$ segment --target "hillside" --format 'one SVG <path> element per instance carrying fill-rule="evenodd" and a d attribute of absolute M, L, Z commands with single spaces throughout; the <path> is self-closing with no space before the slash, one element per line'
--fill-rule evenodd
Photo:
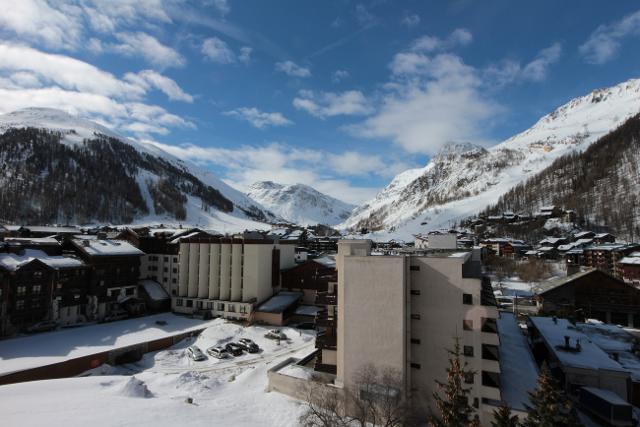
<path fill-rule="evenodd" d="M 121 224 L 154 222 L 187 223 L 225 231 L 240 230 L 249 227 L 266 227 L 263 223 L 275 219 L 273 214 L 241 193 L 231 188 L 215 177 L 154 147 L 124 138 L 104 127 L 89 121 L 80 119 L 58 110 L 32 108 L 0 116 L 0 218 L 5 221 L 24 223 L 102 223 Z"/>
<path fill-rule="evenodd" d="M 515 186 L 540 172 L 565 154 L 582 151 L 592 143 L 619 126 L 632 116 L 640 112 L 640 80 L 634 79 L 609 88 L 596 90 L 587 95 L 574 99 L 542 118 L 529 129 L 489 148 L 485 148 L 466 143 L 447 145 L 422 168 L 410 170 L 399 175 L 371 201 L 356 209 L 348 219 L 338 227 L 354 231 L 364 229 L 375 232 L 379 238 L 389 237 L 410 238 L 411 234 L 448 226 L 459 220 L 480 212 L 498 200 L 500 196 Z"/>
<path fill-rule="evenodd" d="M 499 198 L 497 203 L 486 211 L 490 214 L 506 211 L 525 212 L 534 212 L 544 205 L 556 205 L 575 210 L 580 224 L 586 228 L 595 225 L 606 225 L 612 228 L 615 233 L 632 241 L 640 237 L 640 114 L 630 119 L 617 129 L 598 140 L 581 153 L 571 153 L 556 160 L 548 167 L 525 182 L 518 185 Z"/>
<path fill-rule="evenodd" d="M 332 225 L 338 224 L 346 219 L 355 206 L 346 203 L 322 193 L 309 186 L 301 184 L 284 185 L 268 181 L 254 183 L 246 194 L 285 220 L 289 222 L 301 225 L 313 225 L 317 224 Z"/>

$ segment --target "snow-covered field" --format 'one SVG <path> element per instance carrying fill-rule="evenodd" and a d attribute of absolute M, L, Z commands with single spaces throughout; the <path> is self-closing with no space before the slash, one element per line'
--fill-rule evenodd
<path fill-rule="evenodd" d="M 102 366 L 91 371 L 84 377 L 6 385 L 0 387 L 0 410 L 3 426 L 110 426 L 210 426 L 214 425 L 233 426 L 295 426 L 304 408 L 300 402 L 275 392 L 265 393 L 268 369 L 288 357 L 303 357 L 314 348 L 314 332 L 282 328 L 289 339 L 278 343 L 263 336 L 269 328 L 257 326 L 245 327 L 216 318 L 199 337 L 182 341 L 169 349 L 145 355 L 140 362 L 116 367 Z M 210 358 L 202 362 L 194 362 L 186 356 L 185 349 L 193 343 L 205 351 L 208 347 L 235 341 L 243 337 L 251 338 L 261 347 L 261 352 L 221 360 Z M 190 396 L 194 403 L 185 402 Z"/>

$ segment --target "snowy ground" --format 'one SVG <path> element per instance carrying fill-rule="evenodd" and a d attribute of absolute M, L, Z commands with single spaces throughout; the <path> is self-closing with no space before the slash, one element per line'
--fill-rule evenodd
<path fill-rule="evenodd" d="M 222 425 L 227 426 L 295 426 L 304 408 L 300 402 L 275 392 L 265 393 L 268 369 L 288 357 L 304 357 L 314 348 L 314 332 L 282 328 L 289 339 L 280 343 L 264 338 L 268 327 L 252 326 L 247 328 L 217 318 L 197 339 L 185 340 L 169 349 L 148 354 L 138 363 L 115 367 L 104 366 L 93 370 L 85 377 L 15 384 L 0 387 L 0 408 L 3 426 L 87 426 L 175 426 L 179 425 L 200 426 Z M 251 338 L 262 348 L 261 352 L 221 360 L 210 358 L 202 362 L 194 362 L 185 355 L 185 349 L 193 343 L 205 351 L 208 347 L 238 340 L 243 337 Z M 193 399 L 193 405 L 185 402 L 189 396 Z"/>

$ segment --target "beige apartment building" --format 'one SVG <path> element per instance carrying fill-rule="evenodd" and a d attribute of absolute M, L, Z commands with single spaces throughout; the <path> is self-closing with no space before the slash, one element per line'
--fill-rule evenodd
<path fill-rule="evenodd" d="M 335 358 L 337 375 L 335 381 L 337 386 L 354 386 L 357 373 L 368 364 L 381 368 L 392 368 L 401 374 L 404 391 L 424 413 L 436 410 L 432 396 L 437 389 L 435 380 L 446 381 L 449 355 L 446 351 L 454 346 L 454 337 L 459 337 L 464 358 L 476 374 L 467 381 L 472 385 L 471 402 L 478 410 L 478 414 L 483 425 L 488 425 L 496 404 L 501 400 L 500 387 L 499 343 L 496 322 L 498 314 L 490 284 L 482 279 L 479 253 L 468 252 L 408 253 L 380 256 L 371 254 L 371 240 L 340 240 L 336 259 L 338 272 L 338 319 L 336 352 L 323 348 L 322 359 L 324 364 Z"/>
<path fill-rule="evenodd" d="M 233 319 L 249 319 L 254 306 L 271 297 L 280 284 L 280 270 L 295 266 L 295 245 L 268 239 L 253 239 L 217 237 L 182 238 L 179 247 L 177 269 L 177 292 L 172 293 L 172 308 L 174 312 L 190 314 L 199 311 L 209 311 L 212 315 Z"/>

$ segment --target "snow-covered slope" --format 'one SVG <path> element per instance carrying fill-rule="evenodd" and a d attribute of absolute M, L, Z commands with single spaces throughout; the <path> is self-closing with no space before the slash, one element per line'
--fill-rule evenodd
<path fill-rule="evenodd" d="M 487 149 L 469 144 L 450 144 L 430 160 L 426 167 L 405 172 L 399 175 L 371 201 L 356 209 L 340 227 L 353 230 L 363 228 L 378 232 L 380 237 L 389 236 L 408 238 L 414 233 L 447 226 L 453 222 L 479 212 L 515 185 L 543 170 L 559 157 L 574 150 L 583 150 L 590 144 L 619 126 L 630 117 L 640 112 L 640 79 L 633 79 L 610 88 L 596 90 L 585 96 L 574 99 L 542 118 L 531 128 L 497 145 Z"/>
<path fill-rule="evenodd" d="M 320 192 L 304 184 L 284 185 L 268 181 L 254 183 L 249 189 L 248 196 L 257 201 L 285 220 L 299 225 L 313 225 L 317 224 L 332 225 L 340 223 L 347 218 L 355 206 L 336 199 Z"/>
<path fill-rule="evenodd" d="M 59 136 L 59 143 L 72 150 L 86 148 L 84 141 L 102 137 L 111 138 L 135 149 L 142 159 L 142 163 L 126 158 L 135 168 L 132 178 L 136 182 L 147 209 L 132 219 L 133 223 L 186 223 L 223 231 L 236 231 L 248 228 L 268 228 L 267 222 L 277 219 L 272 213 L 242 193 L 230 187 L 210 172 L 177 158 L 153 145 L 126 138 L 97 123 L 73 116 L 60 110 L 43 108 L 28 108 L 0 116 L 0 135 L 6 135 L 11 130 L 30 128 L 40 129 L 52 132 Z M 182 205 L 187 217 L 179 219 L 154 205 L 152 193 L 162 186 L 158 184 L 168 180 L 167 171 L 172 173 L 172 179 L 178 176 L 185 181 L 173 183 L 173 190 L 180 192 L 187 200 Z M 5 174 L 2 178 L 5 185 L 11 182 L 12 175 Z M 220 205 L 216 206 L 204 201 L 210 199 L 220 199 Z M 20 144 L 26 141 L 12 140 L 11 143 Z M 55 220 L 65 221 L 69 219 L 60 217 Z M 14 159 L 2 159 L 10 162 Z M 118 222 L 115 218 L 110 222 Z"/>

